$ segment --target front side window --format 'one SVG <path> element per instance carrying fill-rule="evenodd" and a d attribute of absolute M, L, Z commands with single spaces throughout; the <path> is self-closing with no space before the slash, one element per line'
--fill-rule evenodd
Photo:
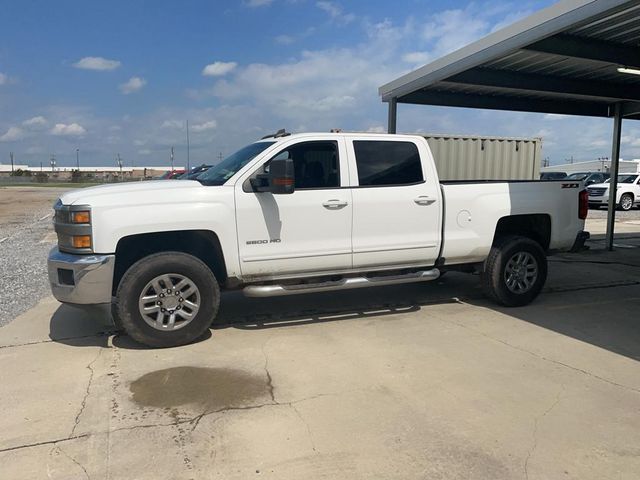
<path fill-rule="evenodd" d="M 622 183 L 629 184 L 635 183 L 638 176 L 636 175 L 619 175 L 618 178 L 618 183 Z"/>
<path fill-rule="evenodd" d="M 353 141 L 358 172 L 359 186 L 407 185 L 419 183 L 424 181 L 419 153 L 416 145 L 412 142 L 380 141 Z"/>
<path fill-rule="evenodd" d="M 294 164 L 295 180 L 295 190 L 302 189 L 337 188 L 340 186 L 340 180 L 338 146 L 336 142 L 332 141 L 314 141 L 296 144 L 278 153 L 273 159 L 292 159 Z M 268 171 L 268 163 L 265 167 L 265 171 Z"/>

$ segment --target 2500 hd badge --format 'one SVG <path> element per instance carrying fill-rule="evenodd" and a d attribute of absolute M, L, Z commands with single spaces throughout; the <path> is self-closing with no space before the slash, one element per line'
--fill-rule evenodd
<path fill-rule="evenodd" d="M 246 242 L 247 245 L 261 244 L 276 243 L 280 243 L 281 241 L 281 239 L 277 238 L 276 239 L 264 240 L 251 240 Z"/>

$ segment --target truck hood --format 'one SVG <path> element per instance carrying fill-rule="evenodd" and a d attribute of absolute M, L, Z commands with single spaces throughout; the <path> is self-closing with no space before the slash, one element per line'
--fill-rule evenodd
<path fill-rule="evenodd" d="M 587 187 L 588 188 L 604 188 L 608 189 L 610 186 L 610 184 L 608 183 L 599 183 L 597 184 L 592 184 Z"/>
<path fill-rule="evenodd" d="M 205 188 L 199 182 L 190 180 L 160 180 L 156 181 L 148 181 L 130 182 L 119 184 L 110 184 L 73 190 L 65 193 L 59 198 L 64 205 L 83 204 L 91 205 L 100 204 L 128 203 L 132 198 L 138 198 L 142 195 L 149 199 L 159 199 L 166 195 L 174 197 L 182 192 L 186 192 Z"/>

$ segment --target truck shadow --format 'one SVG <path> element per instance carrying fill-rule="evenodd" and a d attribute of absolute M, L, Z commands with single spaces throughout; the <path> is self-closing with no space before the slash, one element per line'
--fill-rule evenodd
<path fill-rule="evenodd" d="M 287 327 L 327 322 L 398 316 L 419 311 L 430 305 L 453 303 L 462 303 L 491 310 L 516 320 L 525 322 L 578 340 L 635 360 L 640 360 L 640 320 L 636 313 L 640 306 L 640 281 L 626 280 L 597 283 L 582 283 L 574 272 L 575 283 L 567 285 L 565 280 L 567 265 L 559 263 L 551 266 L 551 275 L 563 273 L 561 282 L 551 280 L 545 290 L 533 304 L 517 308 L 507 308 L 498 306 L 482 297 L 477 277 L 464 274 L 450 273 L 443 279 L 425 284 L 371 288 L 362 290 L 266 299 L 248 299 L 239 294 L 229 294 L 224 300 L 219 317 L 212 326 L 213 330 L 229 328 L 252 330 Z M 597 268 L 616 268 L 608 265 L 595 265 L 589 269 L 592 275 L 598 276 Z M 466 317 L 465 326 L 475 329 L 474 318 Z M 426 312 L 425 321 L 429 320 Z"/>
<path fill-rule="evenodd" d="M 265 329 L 308 324 L 400 315 L 419 311 L 422 306 L 433 304 L 443 304 L 455 302 L 452 288 L 439 279 L 435 282 L 379 287 L 372 287 L 363 289 L 267 298 L 246 298 L 239 292 L 230 292 L 224 295 L 218 317 L 212 326 L 213 329 L 233 328 L 247 330 Z M 479 294 L 475 285 L 478 279 L 462 275 L 459 277 L 470 279 L 465 290 L 471 294 Z M 459 292 L 462 285 L 456 282 L 456 287 Z"/>
<path fill-rule="evenodd" d="M 218 330 L 233 328 L 247 331 L 362 319 L 376 319 L 391 321 L 433 305 L 461 302 L 497 312 L 508 317 L 546 329 L 636 360 L 640 360 L 640 320 L 636 312 L 640 307 L 640 271 L 628 254 L 624 255 L 625 264 L 621 265 L 604 253 L 592 252 L 568 258 L 554 259 L 550 264 L 550 278 L 544 292 L 532 305 L 518 308 L 501 308 L 483 298 L 477 277 L 453 272 L 434 282 L 285 297 L 263 298 L 246 298 L 239 292 L 230 292 L 223 294 L 219 316 L 200 341 L 205 340 Z M 147 349 L 125 335 L 117 332 L 113 327 L 108 310 L 99 308 L 87 310 L 61 305 L 51 317 L 49 338 L 54 341 L 77 347 L 95 346 L 108 347 L 110 336 L 114 346 L 129 349 Z M 482 324 L 474 325 L 474 315 L 481 313 L 474 309 L 465 320 L 465 327 L 481 329 Z M 428 313 L 424 312 L 424 321 L 429 322 Z"/>

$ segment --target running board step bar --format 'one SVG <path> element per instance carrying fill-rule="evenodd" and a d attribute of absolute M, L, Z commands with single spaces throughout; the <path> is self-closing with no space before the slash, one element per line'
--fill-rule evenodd
<path fill-rule="evenodd" d="M 440 275 L 439 269 L 432 269 L 403 275 L 370 277 L 352 277 L 346 278 L 336 281 L 331 281 L 315 283 L 284 285 L 251 285 L 244 288 L 242 293 L 249 297 L 269 297 L 323 292 L 377 286 L 383 286 L 436 280 Z"/>

